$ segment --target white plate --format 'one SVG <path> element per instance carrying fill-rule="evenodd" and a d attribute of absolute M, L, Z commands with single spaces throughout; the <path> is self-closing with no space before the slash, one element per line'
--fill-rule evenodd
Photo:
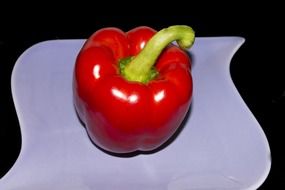
<path fill-rule="evenodd" d="M 194 62 L 193 63 L 194 96 L 190 113 L 181 131 L 175 139 L 162 149 L 152 154 L 142 154 L 126 157 L 118 157 L 104 153 L 92 144 L 77 117 L 72 103 L 72 75 L 75 58 L 85 40 L 60 40 L 48 41 L 37 44 L 25 51 L 17 61 L 12 74 L 12 92 L 20 124 L 22 136 L 22 146 L 20 154 L 15 164 L 11 169 L 0 181 L 0 189 L 11 190 L 61 190 L 65 189 L 76 190 L 142 189 L 169 190 L 196 189 L 255 189 L 263 183 L 269 172 L 271 164 L 269 144 L 260 126 L 240 96 L 233 83 L 230 75 L 229 68 L 231 58 L 245 40 L 239 37 L 216 37 L 214 38 L 197 38 L 195 44 L 191 50 Z"/>

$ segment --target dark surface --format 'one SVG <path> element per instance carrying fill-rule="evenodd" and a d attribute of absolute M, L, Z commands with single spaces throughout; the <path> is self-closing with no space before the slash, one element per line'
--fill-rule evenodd
<path fill-rule="evenodd" d="M 285 84 L 284 82 L 285 70 L 280 67 L 285 62 L 278 59 L 278 55 L 282 55 L 280 50 L 276 44 L 281 38 L 281 32 L 279 29 L 275 31 L 275 23 L 280 17 L 274 17 L 270 19 L 263 15 L 250 14 L 246 17 L 232 16 L 237 14 L 231 14 L 225 13 L 220 16 L 212 15 L 207 17 L 191 16 L 187 15 L 183 16 L 175 16 L 171 15 L 165 16 L 148 15 L 140 16 L 98 16 L 92 15 L 92 22 L 81 21 L 84 16 L 81 15 L 80 19 L 76 16 L 71 17 L 65 16 L 58 18 L 42 18 L 38 21 L 32 17 L 3 20 L 0 31 L 0 83 L 1 87 L 0 110 L 1 114 L 0 137 L 0 177 L 4 176 L 7 171 L 12 167 L 19 153 L 21 146 L 21 135 L 16 113 L 14 107 L 11 92 L 10 79 L 12 70 L 16 60 L 27 48 L 37 43 L 45 40 L 60 39 L 81 39 L 89 37 L 94 31 L 100 28 L 108 26 L 116 26 L 126 31 L 136 26 L 145 25 L 158 29 L 176 24 L 185 24 L 193 27 L 198 37 L 205 36 L 241 36 L 247 39 L 245 43 L 234 56 L 231 66 L 231 72 L 233 80 L 244 100 L 262 127 L 268 139 L 270 145 L 272 156 L 272 165 L 270 174 L 260 189 L 272 189 L 274 184 L 275 189 L 285 188 L 284 162 L 285 158 L 282 140 L 283 135 L 281 129 L 284 125 L 284 120 L 280 114 L 284 113 L 285 95 Z"/>

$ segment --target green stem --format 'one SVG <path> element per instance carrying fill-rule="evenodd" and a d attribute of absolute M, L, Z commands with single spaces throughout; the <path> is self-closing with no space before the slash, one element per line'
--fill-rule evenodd
<path fill-rule="evenodd" d="M 152 68 L 160 54 L 167 45 L 172 42 L 176 40 L 179 46 L 184 49 L 189 48 L 193 45 L 195 39 L 195 35 L 193 30 L 191 27 L 183 25 L 175 25 L 161 30 L 154 35 L 148 42 L 142 51 L 133 59 L 127 64 L 122 72 L 126 79 L 132 81 L 136 81 L 145 83 L 149 81 L 151 76 L 153 75 L 153 70 Z"/>

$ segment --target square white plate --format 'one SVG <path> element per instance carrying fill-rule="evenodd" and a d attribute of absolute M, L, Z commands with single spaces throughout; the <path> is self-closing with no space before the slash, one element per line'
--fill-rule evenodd
<path fill-rule="evenodd" d="M 20 154 L 15 164 L 11 169 L 0 181 L 0 189 L 11 190 L 94 190 L 127 189 L 146 190 L 151 189 L 155 190 L 214 189 L 255 189 L 261 185 L 268 175 L 271 166 L 270 151 L 266 137 L 260 126 L 240 96 L 231 79 L 229 68 L 231 58 L 245 40 L 239 37 L 215 37 L 211 38 L 197 38 L 191 52 L 193 59 L 192 71 L 194 84 L 193 102 L 188 116 L 178 135 L 164 148 L 152 154 L 142 154 L 126 157 L 112 156 L 101 151 L 92 144 L 77 117 L 72 103 L 72 76 L 75 59 L 85 40 L 56 40 L 42 42 L 31 47 L 22 54 L 15 65 L 12 76 L 12 93 L 20 124 L 22 136 L 22 146 Z"/>

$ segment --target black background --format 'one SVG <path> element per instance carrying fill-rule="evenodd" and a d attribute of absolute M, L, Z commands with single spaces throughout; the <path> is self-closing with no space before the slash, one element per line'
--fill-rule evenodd
<path fill-rule="evenodd" d="M 245 38 L 246 42 L 235 55 L 232 61 L 230 70 L 234 82 L 244 100 L 262 127 L 268 139 L 270 145 L 272 156 L 272 165 L 270 173 L 268 177 L 260 189 L 272 189 L 274 187 L 278 189 L 285 187 L 284 163 L 282 163 L 285 159 L 282 148 L 282 136 L 281 128 L 284 127 L 284 120 L 281 113 L 284 113 L 285 92 L 284 77 L 284 69 L 281 67 L 285 60 L 280 58 L 283 52 L 281 47 L 284 41 L 280 27 L 281 21 L 281 15 L 277 11 L 266 9 L 250 11 L 241 10 L 237 11 L 230 10 L 226 12 L 221 11 L 218 16 L 215 11 L 205 14 L 191 14 L 191 11 L 185 12 L 189 14 L 177 14 L 170 12 L 163 14 L 146 14 L 148 10 L 144 10 L 142 14 L 127 14 L 124 16 L 106 14 L 101 16 L 95 15 L 91 12 L 82 14 L 77 12 L 67 14 L 65 13 L 51 11 L 46 14 L 39 11 L 35 12 L 31 11 L 27 16 L 21 12 L 15 17 L 10 14 L 1 15 L 0 44 L 0 92 L 1 96 L 0 101 L 1 120 L 0 131 L 0 178 L 13 166 L 21 147 L 21 135 L 19 126 L 11 95 L 10 79 L 12 70 L 16 60 L 27 48 L 37 43 L 45 40 L 60 39 L 82 39 L 87 38 L 95 31 L 100 28 L 110 26 L 118 27 L 126 31 L 134 27 L 142 25 L 150 26 L 158 30 L 164 27 L 176 24 L 185 24 L 193 27 L 198 37 L 207 36 L 241 36 Z M 269 18 L 268 11 L 271 12 Z"/>

